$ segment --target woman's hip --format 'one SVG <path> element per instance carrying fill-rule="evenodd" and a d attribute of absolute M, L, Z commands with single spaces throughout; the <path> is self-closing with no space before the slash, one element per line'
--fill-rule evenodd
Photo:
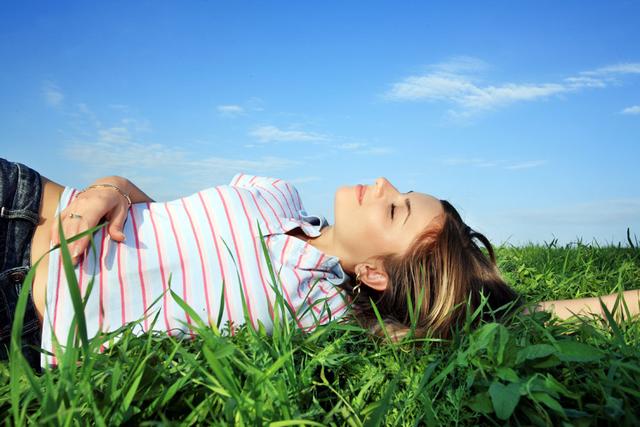
<path fill-rule="evenodd" d="M 25 277 L 31 266 L 31 242 L 38 223 L 42 192 L 42 183 L 40 173 L 22 164 L 8 161 L 0 158 L 0 359 L 7 359 L 8 350 L 17 301 Z M 23 353 L 35 369 L 39 366 L 39 353 L 31 348 L 30 345 L 40 347 L 40 324 L 31 295 L 28 299 L 23 326 Z"/>

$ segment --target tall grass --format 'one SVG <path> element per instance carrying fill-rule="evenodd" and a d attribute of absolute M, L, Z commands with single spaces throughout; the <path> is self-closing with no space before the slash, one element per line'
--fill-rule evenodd
<path fill-rule="evenodd" d="M 18 352 L 21 314 L 15 324 L 10 363 L 0 363 L 0 416 L 9 424 L 43 423 L 50 424 L 162 424 L 169 423 L 233 425 L 339 425 L 362 426 L 393 425 L 545 425 L 640 424 L 640 320 L 619 320 L 606 310 L 606 320 L 582 317 L 573 321 L 560 321 L 543 312 L 515 316 L 503 324 L 485 322 L 471 329 L 472 314 L 449 341 L 408 338 L 397 344 L 373 338 L 356 325 L 334 322 L 305 335 L 292 321 L 277 323 L 272 335 L 243 325 L 231 338 L 228 329 L 196 320 L 197 339 L 175 339 L 159 333 L 135 336 L 131 325 L 111 333 L 84 340 L 82 309 L 76 320 L 80 341 L 63 351 L 58 367 L 34 374 Z M 506 279 L 531 301 L 600 295 L 640 287 L 640 251 L 632 247 L 601 247 L 579 243 L 561 247 L 554 243 L 542 246 L 500 247 L 496 253 Z M 23 314 L 32 277 L 29 273 L 17 308 Z M 60 244 L 66 271 L 73 273 L 65 239 Z M 285 318 L 285 303 L 279 300 L 280 318 Z M 278 273 L 268 266 L 274 284 Z M 74 305 L 83 303 L 79 294 L 74 297 Z M 175 300 L 189 310 L 175 293 Z"/>

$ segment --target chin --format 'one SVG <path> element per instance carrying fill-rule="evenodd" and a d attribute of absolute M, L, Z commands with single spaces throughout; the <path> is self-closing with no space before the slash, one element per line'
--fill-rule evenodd
<path fill-rule="evenodd" d="M 339 223 L 345 213 L 349 211 L 351 206 L 347 203 L 348 201 L 348 196 L 352 187 L 342 186 L 337 189 L 335 194 L 334 201 L 334 223 L 337 224 Z"/>

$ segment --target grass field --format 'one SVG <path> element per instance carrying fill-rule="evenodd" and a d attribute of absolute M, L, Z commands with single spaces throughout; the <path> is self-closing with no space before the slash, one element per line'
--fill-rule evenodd
<path fill-rule="evenodd" d="M 88 422 L 100 425 L 133 424 L 294 425 L 530 425 L 590 425 L 597 424 L 640 425 L 640 320 L 599 320 L 583 318 L 564 323 L 543 312 L 531 316 L 517 315 L 505 323 L 483 323 L 476 330 L 464 325 L 449 342 L 408 339 L 396 345 L 374 340 L 357 327 L 335 323 L 304 336 L 292 323 L 276 329 L 272 337 L 245 327 L 231 339 L 210 328 L 202 328 L 197 339 L 180 341 L 161 336 L 134 337 L 129 329 L 103 353 L 95 352 L 102 342 L 112 340 L 111 336 L 99 337 L 65 353 L 57 368 L 36 376 L 18 359 L 0 365 L 0 418 L 11 424 L 41 423 L 81 425 Z M 601 295 L 640 287 L 640 249 L 631 247 L 600 247 L 578 243 L 562 247 L 554 245 L 498 248 L 498 261 L 505 278 L 530 301 Z"/>

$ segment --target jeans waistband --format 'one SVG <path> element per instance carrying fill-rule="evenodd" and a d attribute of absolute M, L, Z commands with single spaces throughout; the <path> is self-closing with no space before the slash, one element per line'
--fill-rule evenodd
<path fill-rule="evenodd" d="M 35 225 L 39 223 L 39 211 L 42 188 L 40 174 L 36 171 L 23 164 L 9 162 L 0 158 L 0 165 L 3 181 L 0 190 L 1 203 L 0 212 L 0 218 L 11 219 L 23 219 L 28 221 Z M 11 184 L 15 180 L 15 187 Z"/>
<path fill-rule="evenodd" d="M 30 246 L 31 238 L 39 221 L 39 210 L 41 201 L 42 187 L 40 174 L 34 170 L 23 164 L 0 159 L 0 264 L 0 271 L 16 267 L 30 266 Z"/>

